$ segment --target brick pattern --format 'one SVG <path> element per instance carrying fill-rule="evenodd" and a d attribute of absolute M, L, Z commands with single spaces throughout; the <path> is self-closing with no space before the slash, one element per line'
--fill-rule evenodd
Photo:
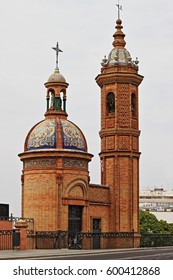
<path fill-rule="evenodd" d="M 119 142 L 119 149 L 122 150 L 130 150 L 130 137 L 128 136 L 120 136 L 118 137 L 119 141 L 118 144 Z"/>
<path fill-rule="evenodd" d="M 106 137 L 106 149 L 108 150 L 112 150 L 116 147 L 115 146 L 114 136 L 108 136 L 110 137 Z"/>
<path fill-rule="evenodd" d="M 110 119 L 106 119 L 106 128 L 114 128 L 115 124 L 115 118 L 108 118 Z"/>
<path fill-rule="evenodd" d="M 121 83 L 118 87 L 118 109 L 117 107 L 118 113 L 118 122 L 120 127 L 129 127 L 130 121 L 130 110 L 129 112 L 130 106 L 129 89 L 128 85 L 122 84 Z"/>
<path fill-rule="evenodd" d="M 138 151 L 138 138 L 137 137 L 133 137 L 132 142 L 133 140 L 133 150 Z"/>
<path fill-rule="evenodd" d="M 109 192 L 109 188 L 107 187 L 103 187 L 98 185 L 94 186 L 89 185 L 89 201 L 93 203 L 95 202 L 96 203 L 102 203 L 102 204 L 104 203 L 109 204 L 110 202 Z"/>
<path fill-rule="evenodd" d="M 8 221 L 2 220 L 0 220 L 0 230 L 12 230 L 12 222 L 7 220 Z"/>

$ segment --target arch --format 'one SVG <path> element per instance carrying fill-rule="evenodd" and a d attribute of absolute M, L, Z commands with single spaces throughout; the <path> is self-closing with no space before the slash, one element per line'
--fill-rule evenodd
<path fill-rule="evenodd" d="M 47 91 L 47 112 L 50 108 L 53 109 L 54 100 L 55 96 L 55 90 L 53 88 L 49 88 Z M 50 103 L 49 105 L 49 101 L 50 99 Z M 51 97 L 50 95 L 51 93 Z"/>
<path fill-rule="evenodd" d="M 62 89 L 61 89 L 60 93 L 61 99 L 63 102 L 63 111 L 66 112 L 66 98 L 67 100 L 66 95 L 66 89 L 64 88 Z"/>
<path fill-rule="evenodd" d="M 115 111 L 115 94 L 113 92 L 109 92 L 106 97 L 106 108 L 107 114 L 113 113 L 114 115 Z"/>
<path fill-rule="evenodd" d="M 86 200 L 87 198 L 87 183 L 82 179 L 76 179 L 74 180 L 68 184 L 64 191 L 64 193 L 63 197 L 66 198 L 74 198 Z"/>
<path fill-rule="evenodd" d="M 50 87 L 47 91 L 46 99 L 47 101 L 47 111 L 51 108 L 53 107 L 53 102 L 55 94 L 55 90 L 51 88 Z M 50 92 L 51 94 L 51 101 L 50 98 Z"/>
<path fill-rule="evenodd" d="M 132 116 L 136 116 L 136 95 L 137 94 L 133 93 L 131 95 L 131 108 Z"/>

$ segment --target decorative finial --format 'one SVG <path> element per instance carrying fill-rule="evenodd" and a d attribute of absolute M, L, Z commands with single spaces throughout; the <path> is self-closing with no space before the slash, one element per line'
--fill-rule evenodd
<path fill-rule="evenodd" d="M 118 4 L 115 5 L 118 7 L 118 19 L 120 19 L 120 11 L 122 11 L 122 5 L 119 4 L 119 0 L 118 0 Z"/>
<path fill-rule="evenodd" d="M 56 66 L 55 70 L 59 71 L 58 64 L 58 58 L 59 52 L 63 52 L 60 48 L 59 50 L 59 46 L 58 41 L 56 47 L 52 47 L 52 49 L 56 51 Z"/>

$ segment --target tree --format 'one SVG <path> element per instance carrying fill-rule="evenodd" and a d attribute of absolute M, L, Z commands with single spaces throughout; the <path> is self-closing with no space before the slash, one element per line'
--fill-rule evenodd
<path fill-rule="evenodd" d="M 173 225 L 169 224 L 165 221 L 161 220 L 160 221 L 151 213 L 147 211 L 140 211 L 140 225 L 141 243 L 141 247 L 149 247 L 156 246 L 154 247 L 165 246 L 172 246 L 173 244 Z"/>
<path fill-rule="evenodd" d="M 161 220 L 160 221 L 151 213 L 147 211 L 140 211 L 140 233 L 143 234 L 157 233 L 160 234 L 169 234 L 173 233 L 173 225 L 169 224 L 165 221 Z"/>

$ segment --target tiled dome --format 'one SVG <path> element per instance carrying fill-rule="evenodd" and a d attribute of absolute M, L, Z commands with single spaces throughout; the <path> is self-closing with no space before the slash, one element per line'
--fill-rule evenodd
<path fill-rule="evenodd" d="M 65 119 L 46 119 L 35 125 L 29 132 L 25 142 L 25 151 L 39 150 L 48 149 L 65 149 L 76 150 L 80 151 L 87 152 L 87 144 L 84 136 L 82 132 L 76 125 L 69 121 Z M 62 143 L 62 144 L 61 148 L 60 146 L 59 148 L 57 143 Z M 61 131 L 61 134 L 60 134 L 56 132 Z M 61 139 L 58 139 L 59 136 Z M 57 135 L 61 135 L 61 138 L 60 136 Z M 57 140 L 62 140 L 60 141 Z"/>

